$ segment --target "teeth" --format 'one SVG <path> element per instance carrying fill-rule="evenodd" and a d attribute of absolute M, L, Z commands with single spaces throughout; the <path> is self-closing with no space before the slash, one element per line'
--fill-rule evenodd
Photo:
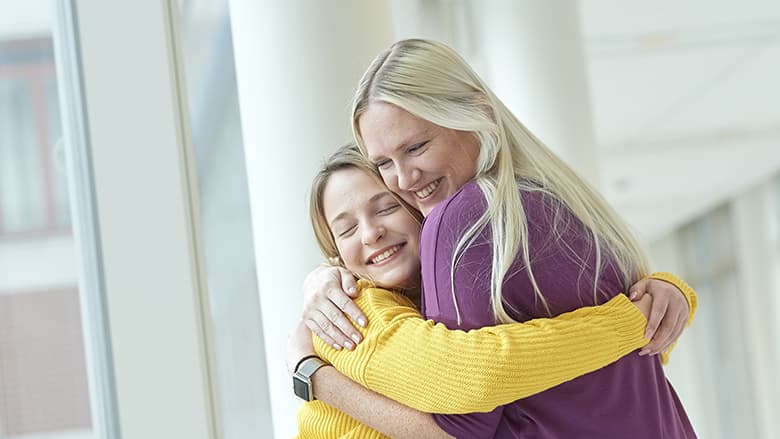
<path fill-rule="evenodd" d="M 416 192 L 415 193 L 418 198 L 423 199 L 430 195 L 438 186 L 440 182 L 440 178 L 427 186 L 421 190 Z"/>
<path fill-rule="evenodd" d="M 375 264 L 380 262 L 386 259 L 394 254 L 399 250 L 401 246 L 397 245 L 387 250 L 381 254 L 371 259 L 371 262 Z"/>

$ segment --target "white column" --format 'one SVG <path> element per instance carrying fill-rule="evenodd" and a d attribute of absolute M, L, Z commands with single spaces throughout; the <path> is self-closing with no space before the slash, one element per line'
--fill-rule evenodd
<path fill-rule="evenodd" d="M 302 281 L 306 273 L 322 260 L 314 241 L 308 214 L 308 192 L 313 174 L 325 156 L 350 139 L 349 110 L 352 94 L 363 71 L 374 56 L 392 42 L 389 2 L 385 1 L 368 2 L 357 0 L 330 2 L 307 0 L 260 2 L 253 0 L 231 0 L 230 5 L 239 100 L 241 110 L 260 297 L 275 438 L 288 438 L 295 433 L 295 416 L 299 403 L 292 393 L 292 385 L 285 366 L 287 334 L 300 314 Z"/>
<path fill-rule="evenodd" d="M 517 117 L 550 147 L 590 181 L 598 186 L 598 159 L 591 110 L 584 52 L 576 0 L 539 1 L 533 0 L 496 0 L 471 7 L 477 15 L 475 32 L 479 50 L 479 63 L 484 69 L 485 78 L 491 87 Z"/>
<path fill-rule="evenodd" d="M 735 198 L 729 207 L 732 213 L 738 268 L 738 292 L 745 314 L 744 320 L 746 324 L 744 342 L 750 357 L 745 363 L 751 365 L 751 374 L 750 379 L 753 384 L 754 406 L 757 411 L 755 415 L 759 437 L 777 437 L 780 431 L 776 409 L 780 403 L 778 396 L 780 381 L 777 377 L 777 332 L 776 316 L 772 311 L 776 309 L 777 297 L 780 285 L 776 268 L 776 251 L 770 238 L 772 230 L 771 220 L 775 217 L 770 210 L 774 205 L 770 200 L 775 195 L 770 184 L 765 182 L 744 192 Z"/>
<path fill-rule="evenodd" d="M 453 47 L 457 46 L 457 35 L 456 28 L 458 24 L 456 11 L 459 7 L 458 3 L 447 0 L 393 0 L 392 5 L 393 21 L 393 29 L 396 39 L 415 38 L 426 38 L 443 42 Z"/>

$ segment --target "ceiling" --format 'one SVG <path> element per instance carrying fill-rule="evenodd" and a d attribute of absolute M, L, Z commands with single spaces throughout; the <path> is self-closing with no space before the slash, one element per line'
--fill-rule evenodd
<path fill-rule="evenodd" d="M 746 189 L 777 174 L 780 164 L 780 0 L 752 0 L 737 2 L 726 0 L 661 0 L 650 2 L 607 0 L 581 0 L 579 6 L 587 60 L 593 114 L 604 190 L 609 198 L 647 240 L 652 240 L 688 222 Z M 0 2 L 0 37 L 36 36 L 49 31 L 52 19 L 51 4 L 48 0 L 36 0 L 24 2 Z M 180 1 L 187 22 L 214 21 L 224 14 L 225 0 Z M 399 4 L 428 5 L 410 0 L 394 0 Z M 453 5 L 443 2 L 436 11 L 445 11 Z"/>
<path fill-rule="evenodd" d="M 652 2 L 589 0 L 579 2 L 586 50 L 594 120 L 606 193 L 611 200 L 648 239 L 654 239 L 733 197 L 738 193 L 778 173 L 780 169 L 780 2 L 763 0 L 742 2 L 687 0 L 683 2 L 665 0 Z"/>

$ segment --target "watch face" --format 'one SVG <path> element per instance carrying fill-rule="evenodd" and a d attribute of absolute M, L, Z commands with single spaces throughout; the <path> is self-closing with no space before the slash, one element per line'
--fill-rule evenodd
<path fill-rule="evenodd" d="M 294 376 L 293 379 L 294 393 L 299 397 L 307 401 L 311 400 L 309 389 L 309 384 L 296 376 Z"/>

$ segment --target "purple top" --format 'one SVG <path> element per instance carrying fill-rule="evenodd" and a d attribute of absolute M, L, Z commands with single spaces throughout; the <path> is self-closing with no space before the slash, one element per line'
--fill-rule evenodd
<path fill-rule="evenodd" d="M 527 398 L 497 408 L 490 412 L 461 415 L 433 415 L 439 426 L 456 438 L 630 438 L 634 439 L 695 438 L 695 433 L 671 385 L 666 379 L 658 356 L 640 356 L 635 351 L 608 366 Z M 455 293 L 462 321 L 458 324 L 451 290 L 450 275 L 453 250 L 462 234 L 486 209 L 485 198 L 476 183 L 470 182 L 434 209 L 426 219 L 421 234 L 421 251 L 423 284 L 422 311 L 425 316 L 449 327 L 467 330 L 496 324 L 490 300 L 491 234 L 488 226 L 464 253 L 455 270 Z M 594 304 L 593 287 L 595 252 L 588 240 L 589 235 L 581 223 L 563 207 L 555 217 L 555 201 L 539 192 L 524 192 L 521 196 L 528 224 L 531 263 L 536 280 L 554 315 Z M 526 271 L 519 256 L 504 281 L 503 299 L 508 312 L 518 321 L 548 316 L 542 304 L 536 297 Z M 610 262 L 605 263 L 599 278 L 599 305 L 624 290 L 619 276 Z M 551 226 L 555 220 L 557 224 L 558 240 Z M 581 273 L 581 261 L 587 262 L 587 268 Z"/>

